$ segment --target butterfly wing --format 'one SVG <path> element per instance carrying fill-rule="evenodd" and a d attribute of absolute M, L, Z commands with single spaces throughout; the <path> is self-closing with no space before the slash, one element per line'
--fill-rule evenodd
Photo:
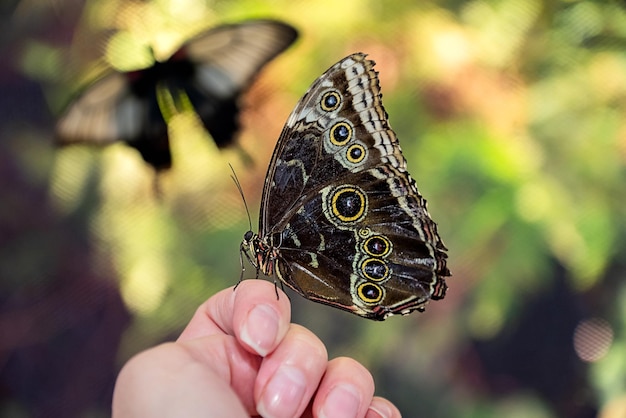
<path fill-rule="evenodd" d="M 262 203 L 260 225 L 261 236 L 271 237 L 272 242 L 280 244 L 275 268 L 279 278 L 307 298 L 338 307 L 368 318 L 382 320 L 393 314 L 403 314 L 422 309 L 428 300 L 442 298 L 446 289 L 444 277 L 450 275 L 446 265 L 446 250 L 414 182 L 406 170 L 406 164 L 395 134 L 390 127 L 382 103 L 377 74 L 373 69 L 374 63 L 361 54 L 354 54 L 339 62 L 316 80 L 289 118 L 279 140 L 267 174 Z"/>
<path fill-rule="evenodd" d="M 186 79 L 175 80 L 169 88 L 180 88 L 185 91 L 204 125 L 219 147 L 229 146 L 234 140 L 234 134 L 238 131 L 239 96 L 251 83 L 262 67 L 292 44 L 297 37 L 297 31 L 292 27 L 282 22 L 271 20 L 253 20 L 242 23 L 221 26 L 190 39 L 169 61 L 185 59 L 193 63 L 193 75 Z"/>
<path fill-rule="evenodd" d="M 97 145 L 106 145 L 119 141 L 124 141 L 138 150 L 144 159 L 156 169 L 167 169 L 171 164 L 167 126 L 161 115 L 156 98 L 156 83 L 151 68 L 130 73 L 110 72 L 89 85 L 73 99 L 62 116 L 58 119 L 56 127 L 56 142 L 62 145 L 78 143 L 87 143 Z"/>
<path fill-rule="evenodd" d="M 146 162 L 158 170 L 170 168 L 171 158 L 167 127 L 160 110 L 157 98 L 157 86 L 170 90 L 174 96 L 182 92 L 188 96 L 206 128 L 220 147 L 230 145 L 238 128 L 238 97 L 249 85 L 262 67 L 291 44 L 297 36 L 297 32 L 290 26 L 280 22 L 267 20 L 256 20 L 237 24 L 220 26 L 194 37 L 165 62 L 158 62 L 146 69 L 126 73 L 110 72 L 89 85 L 72 101 L 58 121 L 56 128 L 57 142 L 61 144 L 86 143 L 105 145 L 117 141 L 124 141 L 138 150 Z"/>

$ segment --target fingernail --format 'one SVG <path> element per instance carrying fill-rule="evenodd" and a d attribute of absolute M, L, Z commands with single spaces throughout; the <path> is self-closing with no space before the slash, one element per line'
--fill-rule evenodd
<path fill-rule="evenodd" d="M 248 314 L 247 318 L 242 327 L 240 334 L 240 339 L 261 356 L 266 356 L 273 347 L 277 336 L 279 325 L 279 317 L 277 312 L 270 306 L 265 304 L 261 304 L 255 306 Z"/>
<path fill-rule="evenodd" d="M 357 390 L 352 385 L 336 385 L 330 392 L 326 398 L 320 412 L 320 418 L 352 418 L 357 417 L 360 401 Z"/>
<path fill-rule="evenodd" d="M 371 404 L 366 414 L 366 418 L 388 418 L 392 416 L 392 412 L 386 405 L 382 404 L 377 404 L 376 406 L 372 405 Z"/>
<path fill-rule="evenodd" d="M 265 418 L 290 418 L 301 412 L 299 408 L 305 393 L 306 387 L 304 374 L 297 368 L 285 365 L 278 369 L 265 388 L 256 411 Z"/>

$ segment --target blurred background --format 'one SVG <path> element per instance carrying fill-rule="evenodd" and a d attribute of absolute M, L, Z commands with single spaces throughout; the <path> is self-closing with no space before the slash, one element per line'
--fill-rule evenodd
<path fill-rule="evenodd" d="M 234 166 L 250 206 L 254 231 L 266 168 L 285 119 L 313 80 L 340 58 L 361 50 L 377 62 L 385 104 L 409 165 L 450 253 L 447 298 L 428 305 L 426 312 L 375 323 L 292 295 L 294 321 L 312 329 L 328 346 L 330 356 L 352 356 L 366 365 L 376 377 L 377 393 L 395 402 L 406 417 L 626 417 L 626 7 L 619 1 L 493 0 L 388 2 L 370 1 L 48 0 L 8 0 L 2 2 L 0 92 L 0 415 L 8 417 L 107 417 L 117 370 L 133 354 L 164 341 L 175 339 L 200 302 L 239 280 L 239 244 L 249 224 L 238 192 L 230 177 L 229 163 Z M 143 67 L 149 46 L 157 57 L 167 57 L 189 37 L 207 27 L 259 17 L 280 19 L 298 28 L 300 40 L 267 66 L 245 97 L 240 149 L 219 151 L 192 114 L 177 114 L 169 120 L 174 167 L 157 178 L 163 193 L 158 199 L 153 191 L 154 172 L 134 149 L 119 143 L 105 148 L 75 146 L 58 149 L 53 145 L 54 122 L 70 96 L 87 81 L 94 67 L 104 65 L 123 71 Z M 247 164 L 241 150 L 254 162 Z"/>

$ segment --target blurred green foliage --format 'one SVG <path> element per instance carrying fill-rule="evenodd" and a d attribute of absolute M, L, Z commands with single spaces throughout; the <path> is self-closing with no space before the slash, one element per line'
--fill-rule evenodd
<path fill-rule="evenodd" d="M 451 276 L 447 298 L 429 305 L 425 314 L 374 323 L 293 297 L 294 320 L 314 330 L 329 347 L 330 354 L 353 356 L 371 368 L 378 383 L 377 392 L 398 404 L 406 416 L 455 417 L 557 417 L 564 413 L 538 390 L 529 386 L 502 393 L 488 389 L 472 358 L 475 342 L 482 344 L 511 333 L 536 296 L 552 291 L 561 275 L 587 317 L 603 317 L 612 327 L 612 346 L 595 362 L 573 366 L 585 370 L 584 395 L 610 418 L 623 415 L 626 389 L 626 264 L 626 8 L 618 1 L 494 0 L 401 2 L 357 1 L 293 1 L 111 0 L 86 2 L 70 44 L 27 33 L 19 44 L 18 71 L 43 83 L 49 107 L 59 111 L 73 91 L 109 66 L 123 71 L 148 65 L 146 52 L 150 46 L 158 58 L 169 54 L 191 35 L 209 26 L 256 17 L 279 18 L 299 28 L 299 42 L 267 67 L 247 97 L 241 147 L 255 162 L 250 167 L 236 150 L 219 153 L 192 114 L 173 115 L 170 125 L 175 165 L 159 179 L 164 195 L 156 200 L 152 187 L 153 174 L 135 151 L 120 144 L 103 149 L 26 147 L 13 140 L 10 146 L 34 184 L 44 184 L 58 217 L 82 218 L 95 255 L 92 267 L 115 272 L 122 298 L 133 319 L 118 348 L 118 365 L 142 349 L 176 336 L 197 307 L 212 294 L 237 282 L 240 273 L 238 246 L 248 226 L 241 199 L 230 178 L 229 162 L 234 165 L 255 220 L 266 167 L 285 119 L 312 81 L 340 58 L 361 49 L 377 62 L 386 107 L 416 181 L 449 249 Z M 538 354 L 552 349 L 540 340 L 518 340 L 517 347 Z M 6 279 L 17 287 L 24 267 L 20 260 Z M 13 18 L 21 20 L 33 3 L 19 2 Z M 56 7 L 74 7 L 60 1 Z"/>

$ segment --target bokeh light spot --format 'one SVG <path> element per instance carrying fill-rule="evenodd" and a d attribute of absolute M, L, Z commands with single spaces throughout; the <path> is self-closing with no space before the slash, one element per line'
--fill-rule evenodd
<path fill-rule="evenodd" d="M 588 362 L 594 362 L 599 360 L 605 356 L 611 346 L 613 339 L 613 331 L 608 322 L 600 318 L 591 318 L 580 322 L 574 331 L 573 342 L 576 353 L 581 360 Z"/>

